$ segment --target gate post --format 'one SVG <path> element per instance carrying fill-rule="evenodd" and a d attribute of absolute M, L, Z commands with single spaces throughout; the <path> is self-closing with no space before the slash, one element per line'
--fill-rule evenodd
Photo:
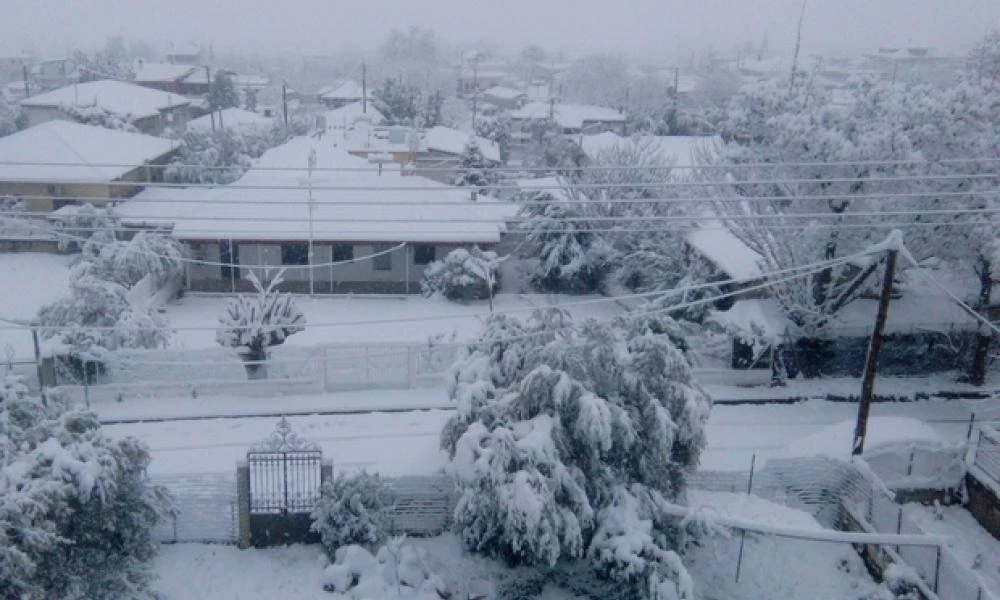
<path fill-rule="evenodd" d="M 321 463 L 320 476 L 320 482 L 321 486 L 325 483 L 333 480 L 333 465 L 332 460 L 328 459 L 323 459 Z"/>
<path fill-rule="evenodd" d="M 250 545 L 250 507 L 249 466 L 246 460 L 237 461 L 236 474 L 237 498 L 237 544 L 240 549 L 247 549 Z"/>

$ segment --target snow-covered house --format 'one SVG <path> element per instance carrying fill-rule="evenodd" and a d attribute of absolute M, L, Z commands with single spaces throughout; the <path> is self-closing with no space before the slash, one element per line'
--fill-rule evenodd
<path fill-rule="evenodd" d="M 59 87 L 77 79 L 79 74 L 77 62 L 72 58 L 60 57 L 41 60 L 33 67 L 31 80 L 42 90 L 47 90 Z"/>
<path fill-rule="evenodd" d="M 527 96 L 526 92 L 513 88 L 502 86 L 494 86 L 487 89 L 483 92 L 483 100 L 500 108 L 509 110 L 518 108 L 527 101 Z"/>
<path fill-rule="evenodd" d="M 217 129 L 229 129 L 244 133 L 252 133 L 265 132 L 273 128 L 276 122 L 274 118 L 266 117 L 254 112 L 234 107 L 231 107 L 193 119 L 187 123 L 187 131 L 208 132 Z"/>
<path fill-rule="evenodd" d="M 329 108 L 339 108 L 345 105 L 361 101 L 364 95 L 364 91 L 361 85 L 351 80 L 345 80 L 334 85 L 321 88 L 317 94 L 319 102 Z"/>
<path fill-rule="evenodd" d="M 417 293 L 425 266 L 458 247 L 480 246 L 487 249 L 498 243 L 506 221 L 514 215 L 517 207 L 482 197 L 473 203 L 469 191 L 445 186 L 421 177 L 403 177 L 399 168 L 380 168 L 334 144 L 331 136 L 296 138 L 263 154 L 257 165 L 233 185 L 214 188 L 146 190 L 119 208 L 125 223 L 138 227 L 172 227 L 173 235 L 186 244 L 200 264 L 188 264 L 187 288 L 198 291 L 233 291 L 250 289 L 245 277 L 248 269 L 286 268 L 284 289 L 302 292 Z M 313 152 L 315 166 L 310 180 L 306 168 Z M 310 261 L 310 239 L 314 250 Z"/>
<path fill-rule="evenodd" d="M 132 124 L 141 132 L 155 135 L 161 133 L 167 126 L 180 127 L 186 119 L 190 100 L 178 95 L 115 80 L 99 80 L 70 85 L 27 98 L 20 103 L 30 125 L 37 125 L 55 119 L 71 119 L 66 109 L 98 107 Z"/>
<path fill-rule="evenodd" d="M 91 203 L 97 205 L 132 196 L 144 188 L 143 183 L 162 180 L 162 169 L 150 166 L 166 164 L 177 145 L 171 140 L 60 120 L 53 120 L 0 139 L 0 193 L 24 198 L 29 211 L 50 212 L 64 206 Z"/>
<path fill-rule="evenodd" d="M 550 120 L 558 124 L 564 134 L 597 133 L 607 131 L 623 134 L 627 118 L 623 111 L 605 107 L 590 105 L 560 103 L 531 102 L 511 112 L 512 127 L 525 132 L 532 122 Z"/>
<path fill-rule="evenodd" d="M 140 60 L 133 82 L 141 86 L 181 95 L 203 95 L 209 92 L 209 75 L 203 67 L 181 64 L 146 62 Z"/>
<path fill-rule="evenodd" d="M 165 54 L 166 62 L 177 64 L 200 64 L 202 61 L 203 52 L 201 48 L 193 43 L 184 43 L 175 45 L 171 42 L 169 50 Z"/>

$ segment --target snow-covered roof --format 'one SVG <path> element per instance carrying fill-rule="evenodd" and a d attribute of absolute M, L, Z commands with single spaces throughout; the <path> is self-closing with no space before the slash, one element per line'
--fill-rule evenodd
<path fill-rule="evenodd" d="M 472 203 L 468 189 L 452 188 L 419 176 L 402 176 L 399 170 L 385 169 L 380 177 L 376 166 L 333 145 L 329 138 L 298 137 L 264 154 L 254 168 L 232 185 L 213 188 L 149 188 L 122 204 L 119 210 L 126 223 L 156 225 L 174 224 L 174 236 L 183 240 L 238 239 L 272 241 L 303 241 L 308 239 L 309 211 L 306 167 L 311 151 L 316 151 L 316 169 L 351 169 L 338 171 L 315 171 L 313 178 L 313 237 L 316 241 L 497 243 L 506 220 L 516 214 L 517 206 L 482 196 Z"/>
<path fill-rule="evenodd" d="M 384 121 L 384 117 L 373 105 L 371 101 L 367 102 L 366 113 L 362 101 L 350 103 L 333 110 L 323 113 L 328 127 L 333 128 L 339 128 L 350 127 L 357 121 L 361 119 L 368 119 L 373 124 L 379 124 Z"/>
<path fill-rule="evenodd" d="M 351 80 L 347 80 L 337 84 L 321 89 L 319 93 L 320 98 L 335 100 L 353 100 L 362 98 L 364 92 L 361 85 Z"/>
<path fill-rule="evenodd" d="M 618 145 L 627 144 L 634 140 L 647 144 L 663 155 L 665 159 L 673 161 L 675 165 L 686 166 L 694 164 L 697 152 L 703 150 L 710 150 L 723 141 L 717 136 L 634 136 L 628 137 L 619 135 L 613 132 L 603 132 L 598 134 L 580 136 L 580 145 L 587 157 L 594 158 L 602 152 Z"/>
<path fill-rule="evenodd" d="M 97 105 L 112 113 L 123 117 L 142 118 L 156 115 L 172 107 L 191 104 L 189 100 L 181 96 L 128 83 L 112 80 L 100 80 L 74 84 L 21 100 L 21 105 L 27 107 L 81 107 Z"/>
<path fill-rule="evenodd" d="M 500 162 L 500 156 L 499 147 L 489 139 L 478 136 L 472 136 L 465 132 L 442 126 L 436 126 L 425 131 L 422 144 L 428 151 L 435 151 L 458 155 L 462 153 L 470 138 L 474 138 L 478 144 L 485 158 L 495 162 Z"/>
<path fill-rule="evenodd" d="M 517 98 L 526 96 L 526 92 L 509 87 L 501 86 L 495 86 L 483 91 L 484 95 L 490 96 L 501 99 L 512 100 Z"/>
<path fill-rule="evenodd" d="M 141 82 L 151 83 L 176 81 L 185 78 L 200 68 L 195 66 L 169 63 L 148 62 L 142 61 L 136 71 L 134 81 Z"/>
<path fill-rule="evenodd" d="M 192 120 L 187 123 L 187 130 L 192 131 L 212 131 L 213 117 L 217 127 L 220 122 L 219 111 L 222 115 L 221 124 L 224 128 L 244 131 L 249 130 L 268 130 L 276 123 L 274 119 L 257 114 L 257 113 L 234 107 L 218 111 L 213 115 L 209 114 Z"/>
<path fill-rule="evenodd" d="M 685 238 L 687 243 L 731 278 L 738 282 L 745 282 L 759 279 L 763 274 L 760 265 L 761 257 L 737 238 L 719 221 L 705 222 L 699 227 L 688 233 Z"/>
<path fill-rule="evenodd" d="M 626 115 L 616 109 L 591 105 L 556 103 L 553 108 L 549 103 L 539 102 L 531 102 L 520 108 L 512 111 L 511 118 L 522 120 L 541 120 L 548 119 L 551 111 L 556 122 L 562 127 L 568 129 L 581 129 L 586 122 L 607 122 L 622 123 L 626 121 Z"/>
<path fill-rule="evenodd" d="M 171 140 L 61 120 L 52 120 L 0 139 L 0 180 L 24 182 L 63 182 L 102 183 L 115 180 L 138 166 L 158 158 L 176 148 L 176 144 Z M 49 163 L 45 164 L 26 164 L 22 163 Z"/>

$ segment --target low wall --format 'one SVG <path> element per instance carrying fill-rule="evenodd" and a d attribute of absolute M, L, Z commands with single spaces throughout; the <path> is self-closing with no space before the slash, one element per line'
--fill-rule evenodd
<path fill-rule="evenodd" d="M 983 528 L 1000 541 L 1000 495 L 995 487 L 981 481 L 977 476 L 970 472 L 965 479 L 968 502 L 966 508 L 973 515 Z"/>

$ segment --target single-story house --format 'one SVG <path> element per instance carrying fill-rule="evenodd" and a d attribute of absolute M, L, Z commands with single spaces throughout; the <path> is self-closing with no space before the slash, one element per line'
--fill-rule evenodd
<path fill-rule="evenodd" d="M 267 132 L 278 122 L 273 118 L 264 116 L 257 113 L 239 108 L 232 107 L 201 116 L 188 122 L 186 127 L 187 131 L 209 132 L 218 129 L 229 129 L 245 133 Z"/>
<path fill-rule="evenodd" d="M 97 106 L 131 123 L 142 132 L 153 135 L 159 134 L 168 126 L 180 127 L 187 120 L 187 110 L 190 102 L 187 98 L 174 94 L 114 80 L 98 80 L 84 83 L 73 84 L 24 99 L 20 104 L 28 120 L 28 125 L 36 125 L 55 119 L 70 120 L 66 110 L 70 107 L 83 108 Z"/>
<path fill-rule="evenodd" d="M 516 206 L 483 197 L 474 202 L 468 190 L 450 188 L 421 177 L 403 177 L 399 168 L 381 170 L 363 158 L 353 156 L 326 136 L 296 138 L 264 154 L 255 167 L 234 184 L 212 188 L 156 188 L 146 190 L 118 208 L 125 224 L 135 227 L 172 228 L 172 235 L 186 244 L 199 264 L 187 264 L 186 288 L 196 291 L 243 291 L 251 289 L 245 277 L 250 268 L 261 276 L 265 266 L 273 272 L 286 268 L 284 289 L 297 292 L 338 293 L 419 293 L 424 267 L 457 247 L 492 247 L 499 242 L 506 220 L 516 212 Z M 306 168 L 312 154 L 315 167 L 310 181 Z"/>
<path fill-rule="evenodd" d="M 450 183 L 455 177 L 459 158 L 471 137 L 468 133 L 442 126 L 437 126 L 423 131 L 404 127 L 374 128 L 358 127 L 342 136 L 342 141 L 333 138 L 336 143 L 343 143 L 350 154 L 376 161 L 408 167 L 406 174 L 419 175 L 444 183 Z M 480 136 L 474 136 L 487 160 L 500 163 L 499 147 L 493 142 Z"/>
<path fill-rule="evenodd" d="M 133 82 L 141 86 L 181 95 L 203 95 L 209 92 L 209 75 L 204 67 L 192 65 L 140 61 Z"/>
<path fill-rule="evenodd" d="M 499 108 L 508 110 L 515 109 L 519 107 L 526 102 L 527 98 L 526 92 L 512 88 L 503 86 L 494 86 L 487 89 L 483 92 L 483 99 Z"/>
<path fill-rule="evenodd" d="M 361 85 L 351 80 L 346 80 L 332 86 L 328 86 L 320 89 L 317 95 L 319 102 L 329 108 L 339 108 L 348 104 L 361 101 L 364 96 L 364 91 Z"/>
<path fill-rule="evenodd" d="M 510 79 L 510 75 L 505 65 L 497 64 L 480 63 L 476 65 L 468 65 L 460 72 L 459 81 L 459 87 L 462 95 L 470 95 L 492 87 L 498 86 Z"/>
<path fill-rule="evenodd" d="M 624 133 L 627 119 L 624 111 L 605 107 L 579 104 L 531 102 L 511 112 L 512 127 L 520 131 L 527 131 L 532 122 L 550 120 L 556 122 L 565 134 L 597 133 L 608 131 L 620 134 Z"/>
<path fill-rule="evenodd" d="M 23 198 L 29 211 L 47 213 L 65 206 L 87 203 L 98 205 L 132 196 L 144 188 L 144 183 L 162 181 L 162 168 L 150 168 L 156 165 L 166 165 L 178 144 L 172 140 L 54 119 L 0 139 L 0 194 Z"/>

